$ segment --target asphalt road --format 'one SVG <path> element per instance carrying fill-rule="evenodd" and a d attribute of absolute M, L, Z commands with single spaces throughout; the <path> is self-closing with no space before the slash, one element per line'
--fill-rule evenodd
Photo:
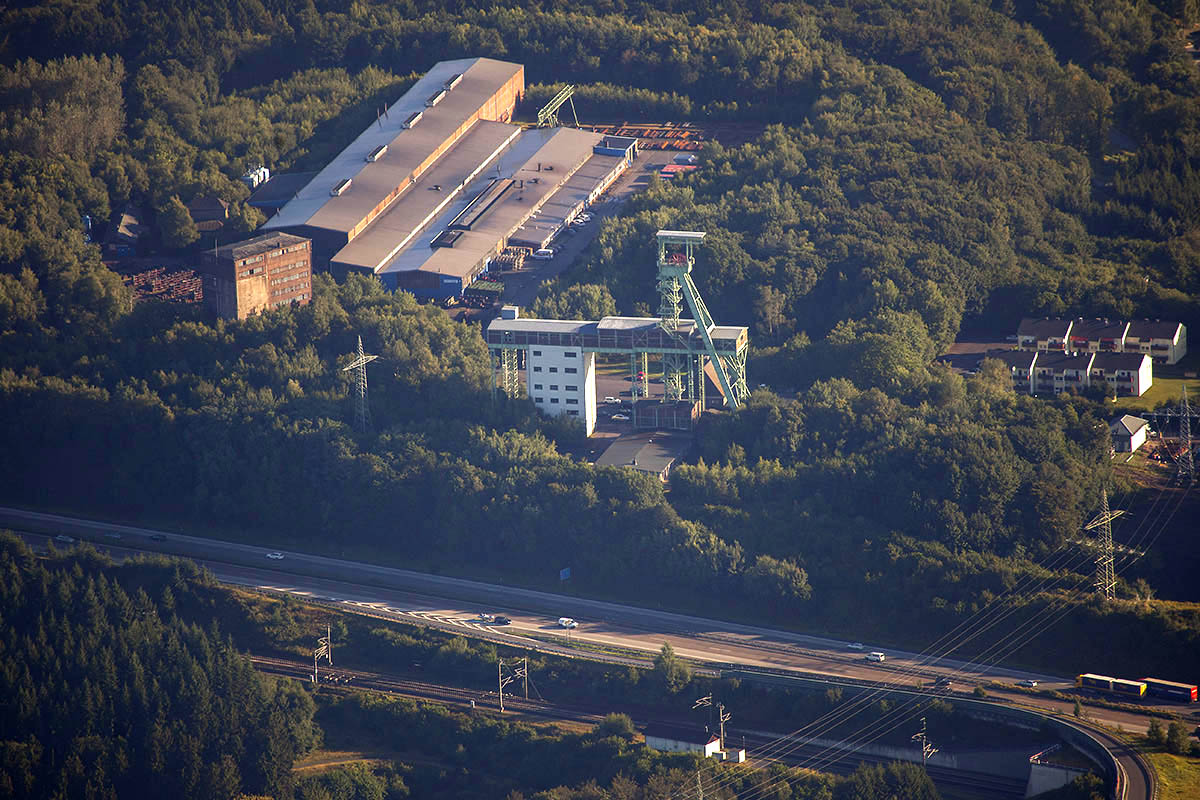
<path fill-rule="evenodd" d="M 842 641 L 619 604 L 465 580 L 287 551 L 281 561 L 266 558 L 269 548 L 0 507 L 0 525 L 41 534 L 64 534 L 90 541 L 121 556 L 134 551 L 153 551 L 192 558 L 203 564 L 224 582 L 311 598 L 403 621 L 413 621 L 528 646 L 550 644 L 565 652 L 582 643 L 648 659 L 668 641 L 680 656 L 701 662 L 904 687 L 946 676 L 954 681 L 953 695 L 989 681 L 1008 682 L 1031 676 L 1045 688 L 1069 689 L 1074 681 L 997 667 L 984 667 L 950 659 L 927 660 L 914 653 L 865 645 L 865 651 L 880 649 L 888 654 L 885 664 L 871 663 Z M 1124 712 L 1088 708 L 1089 716 L 1098 722 L 1127 730 L 1146 730 L 1147 717 Z M 1069 711 L 1065 702 L 1014 691 L 989 693 L 1051 713 Z M 477 621 L 480 610 L 510 616 L 512 625 L 498 626 Z M 556 625 L 559 616 L 576 618 L 580 627 L 570 632 Z M 1131 778 L 1129 798 L 1137 799 Z"/>

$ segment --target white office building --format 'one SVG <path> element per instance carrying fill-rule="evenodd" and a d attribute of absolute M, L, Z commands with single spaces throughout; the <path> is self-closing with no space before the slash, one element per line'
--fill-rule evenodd
<path fill-rule="evenodd" d="M 576 347 L 540 344 L 531 346 L 528 350 L 526 377 L 529 395 L 538 409 L 549 416 L 565 415 L 577 418 L 584 424 L 587 436 L 594 431 L 597 416 L 595 382 L 595 354 Z"/>

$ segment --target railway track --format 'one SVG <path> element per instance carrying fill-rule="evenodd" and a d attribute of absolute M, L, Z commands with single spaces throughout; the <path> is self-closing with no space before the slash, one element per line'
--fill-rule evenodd
<path fill-rule="evenodd" d="M 329 667 L 326 673 L 334 678 L 327 684 L 389 693 L 407 697 L 491 710 L 497 709 L 496 692 L 445 686 L 367 671 Z M 931 766 L 927 770 L 939 788 L 954 789 L 955 798 L 969 795 L 985 800 L 1015 800 L 1023 795 L 1025 781 Z M 505 692 L 505 709 L 556 721 L 596 724 L 612 711 L 593 706 L 551 704 L 543 701 L 528 700 Z M 264 673 L 306 681 L 311 681 L 311 667 L 305 663 L 272 657 L 252 655 L 250 659 L 255 668 Z M 885 764 L 893 760 L 883 756 L 859 753 L 848 747 L 845 753 L 822 767 L 823 771 L 846 775 L 851 773 L 862 764 Z M 805 745 L 797 742 L 784 757 L 758 757 L 751 759 L 761 764 L 776 763 L 791 766 L 802 764 L 807 759 L 821 754 L 824 748 L 818 745 Z M 762 749 L 779 739 L 777 735 L 764 732 L 747 732 L 741 735 L 748 747 Z M 677 726 L 682 720 L 654 717 L 644 709 L 629 709 L 636 725 L 644 726 L 652 721 Z"/>

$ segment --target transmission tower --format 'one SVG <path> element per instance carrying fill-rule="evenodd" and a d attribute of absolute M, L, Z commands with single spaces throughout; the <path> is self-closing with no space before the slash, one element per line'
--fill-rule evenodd
<path fill-rule="evenodd" d="M 1193 483 L 1195 478 L 1190 426 L 1190 413 L 1188 401 L 1186 383 L 1182 388 L 1182 395 L 1180 409 L 1180 436 L 1182 449 L 1177 468 L 1177 477 L 1181 482 L 1185 482 L 1189 485 Z"/>
<path fill-rule="evenodd" d="M 1179 425 L 1180 449 L 1175 456 L 1177 471 L 1175 480 L 1186 485 L 1193 485 L 1195 478 L 1195 466 L 1191 436 L 1191 420 L 1193 416 L 1200 416 L 1200 411 L 1191 409 L 1188 398 L 1186 385 L 1183 385 L 1180 405 L 1176 409 L 1164 408 L 1151 412 L 1148 416 L 1154 417 L 1158 430 L 1164 433 L 1172 417 L 1178 416 L 1180 420 Z"/>
<path fill-rule="evenodd" d="M 1113 600 L 1115 596 L 1114 549 L 1110 521 L 1123 514 L 1123 510 L 1110 511 L 1106 488 L 1102 488 L 1101 511 L 1091 522 L 1084 526 L 1084 530 L 1099 529 L 1097 546 L 1095 586 L 1098 594 L 1107 600 Z"/>
<path fill-rule="evenodd" d="M 748 395 L 745 373 L 745 353 L 718 355 L 711 336 L 715 323 L 690 276 L 695 260 L 694 253 L 705 237 L 705 232 L 660 230 L 657 234 L 657 287 L 660 295 L 659 326 L 667 333 L 680 339 L 681 300 L 685 300 L 691 312 L 696 330 L 700 333 L 708 360 L 713 366 L 727 403 L 733 409 L 737 409 Z M 668 402 L 682 399 L 687 381 L 688 396 L 696 397 L 694 381 L 699 381 L 702 387 L 704 355 L 700 355 L 693 365 L 691 355 L 663 354 L 665 398 Z"/>
<path fill-rule="evenodd" d="M 356 428 L 363 434 L 368 433 L 371 427 L 371 421 L 368 400 L 366 365 L 377 359 L 377 355 L 364 354 L 361 336 L 358 337 L 357 356 L 352 363 L 343 368 L 343 372 L 357 370 L 357 386 L 358 398 L 356 406 Z"/>

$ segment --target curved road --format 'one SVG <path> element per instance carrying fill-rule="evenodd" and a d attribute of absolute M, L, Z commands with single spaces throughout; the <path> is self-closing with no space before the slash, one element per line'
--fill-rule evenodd
<path fill-rule="evenodd" d="M 188 557 L 202 563 L 222 582 L 305 597 L 396 620 L 423 623 L 512 644 L 571 654 L 582 648 L 607 650 L 614 660 L 644 660 L 667 642 L 683 657 L 724 667 L 739 666 L 877 685 L 883 688 L 913 686 L 943 677 L 953 679 L 955 691 L 990 682 L 1010 683 L 1022 678 L 1035 678 L 1044 689 L 1073 688 L 1072 680 L 945 659 L 929 659 L 917 654 L 888 649 L 886 663 L 868 663 L 862 654 L 841 641 L 606 602 L 447 577 L 287 551 L 282 559 L 268 559 L 268 548 L 22 510 L 0 507 L 0 526 L 47 535 L 64 535 L 89 541 L 120 556 L 149 551 Z M 1010 692 L 989 690 L 992 695 L 1051 714 L 1070 713 L 1071 704 L 1014 689 Z M 1115 752 L 1128 772 L 1127 800 L 1151 800 L 1150 784 L 1136 755 Z M 1104 709 L 1089 709 L 1089 716 L 1103 724 L 1128 730 L 1145 730 L 1148 720 L 1145 716 Z M 509 615 L 513 624 L 502 627 L 478 621 L 478 611 Z M 580 627 L 565 631 L 555 623 L 559 616 L 574 617 Z"/>

